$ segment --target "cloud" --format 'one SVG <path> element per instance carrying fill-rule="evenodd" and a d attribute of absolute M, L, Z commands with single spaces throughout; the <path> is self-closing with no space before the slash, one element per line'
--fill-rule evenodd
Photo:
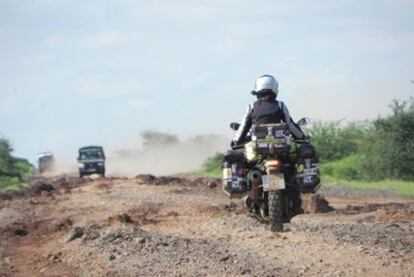
<path fill-rule="evenodd" d="M 214 74 L 210 72 L 205 72 L 198 75 L 187 76 L 180 81 L 180 85 L 183 89 L 187 89 L 187 90 L 199 88 L 203 86 L 211 79 Z"/>
<path fill-rule="evenodd" d="M 410 5 L 414 5 L 414 0 L 399 0 L 398 2 L 403 4 Z M 392 0 L 391 2 L 393 2 Z"/>
<path fill-rule="evenodd" d="M 46 37 L 43 41 L 41 45 L 48 47 L 61 47 L 65 46 L 86 47 L 107 47 L 124 46 L 134 44 L 141 39 L 136 33 L 123 32 L 115 31 L 106 31 L 104 32 L 98 32 L 93 34 L 81 35 L 54 35 Z"/>
<path fill-rule="evenodd" d="M 321 89 L 324 91 L 330 87 L 334 87 L 338 79 L 332 80 L 334 79 L 329 78 L 330 74 L 328 70 L 323 70 L 321 71 L 315 71 L 311 73 L 310 72 L 302 73 L 296 72 L 296 74 L 292 76 L 287 76 L 280 85 L 282 89 L 283 88 L 287 88 L 288 90 L 299 91 L 306 93 L 314 93 Z"/>
<path fill-rule="evenodd" d="M 159 21 L 163 21 L 167 20 L 171 23 L 191 23 L 193 24 L 202 21 L 213 21 L 223 12 L 220 8 L 220 5 L 216 5 L 207 3 L 198 2 L 195 6 L 193 1 L 179 1 L 181 2 L 173 1 L 163 1 L 155 0 L 153 1 L 149 1 L 144 4 L 137 5 L 128 10 L 127 13 L 129 18 L 148 19 L 151 21 L 155 18 Z"/>
<path fill-rule="evenodd" d="M 0 114 L 10 116 L 27 114 L 32 112 L 34 107 L 42 109 L 43 107 L 42 102 L 47 98 L 48 94 L 44 92 L 33 93 L 32 91 L 28 90 L 16 88 L 9 91 L 2 92 L 0 95 Z"/>
<path fill-rule="evenodd" d="M 18 112 L 19 102 L 17 98 L 11 95 L 5 95 L 0 98 L 0 114 L 5 115 L 10 115 L 15 113 Z"/>
<path fill-rule="evenodd" d="M 140 94 L 145 91 L 146 85 L 141 82 L 140 81 L 126 78 L 111 78 L 105 79 L 102 77 L 95 75 L 88 76 L 82 77 L 77 78 L 74 82 L 74 90 L 77 95 L 88 97 L 109 97 L 125 95 L 135 95 Z"/>
<path fill-rule="evenodd" d="M 242 56 L 245 49 L 245 44 L 243 43 L 239 40 L 230 38 L 225 38 L 227 39 L 220 40 L 215 43 L 212 48 L 212 51 L 215 56 L 219 58 L 233 58 Z"/>
<path fill-rule="evenodd" d="M 129 106 L 135 110 L 144 110 L 148 108 L 148 107 L 154 103 L 154 102 L 148 99 L 133 99 L 129 101 Z"/>

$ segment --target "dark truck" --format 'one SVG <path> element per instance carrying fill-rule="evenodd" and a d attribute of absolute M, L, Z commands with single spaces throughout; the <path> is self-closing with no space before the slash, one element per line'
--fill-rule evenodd
<path fill-rule="evenodd" d="M 38 154 L 38 169 L 40 174 L 41 174 L 54 171 L 54 164 L 55 162 L 53 154 L 50 152 L 46 152 Z"/>
<path fill-rule="evenodd" d="M 78 164 L 79 172 L 79 176 L 82 177 L 86 175 L 99 174 L 104 177 L 105 175 L 105 155 L 102 146 L 86 146 L 79 149 Z"/>

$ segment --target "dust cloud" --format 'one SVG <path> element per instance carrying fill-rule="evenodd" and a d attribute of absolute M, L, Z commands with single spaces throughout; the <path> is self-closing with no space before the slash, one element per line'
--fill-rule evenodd
<path fill-rule="evenodd" d="M 78 169 L 76 161 L 64 155 L 60 154 L 56 155 L 54 155 L 54 162 L 53 166 L 41 174 L 42 176 L 46 177 L 50 177 L 60 175 L 78 175 Z M 35 166 L 38 166 L 37 162 Z"/>
<path fill-rule="evenodd" d="M 144 173 L 150 173 L 156 175 L 165 175 L 189 172 L 199 170 L 206 158 L 217 152 L 221 152 L 225 151 L 229 143 L 229 139 L 225 137 L 217 135 L 198 135 L 183 139 L 175 135 L 156 131 L 143 131 L 141 135 L 142 146 L 140 148 L 120 149 L 108 153 L 106 163 L 106 168 L 109 175 L 118 176 L 125 176 L 129 177 Z"/>

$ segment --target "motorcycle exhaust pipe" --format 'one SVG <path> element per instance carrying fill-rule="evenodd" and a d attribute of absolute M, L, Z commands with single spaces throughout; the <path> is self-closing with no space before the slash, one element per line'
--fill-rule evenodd
<path fill-rule="evenodd" d="M 261 199 L 262 193 L 262 184 L 261 175 L 258 173 L 254 173 L 252 176 L 251 185 L 251 189 L 249 193 L 249 199 L 250 197 L 253 201 L 257 201 Z"/>

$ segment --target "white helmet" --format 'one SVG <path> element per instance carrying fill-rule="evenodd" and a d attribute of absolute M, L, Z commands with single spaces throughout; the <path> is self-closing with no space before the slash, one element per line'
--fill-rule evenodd
<path fill-rule="evenodd" d="M 272 76 L 266 74 L 261 76 L 256 80 L 255 85 L 255 92 L 258 93 L 263 90 L 269 90 L 273 91 L 277 96 L 278 92 L 278 83 L 276 79 Z"/>

